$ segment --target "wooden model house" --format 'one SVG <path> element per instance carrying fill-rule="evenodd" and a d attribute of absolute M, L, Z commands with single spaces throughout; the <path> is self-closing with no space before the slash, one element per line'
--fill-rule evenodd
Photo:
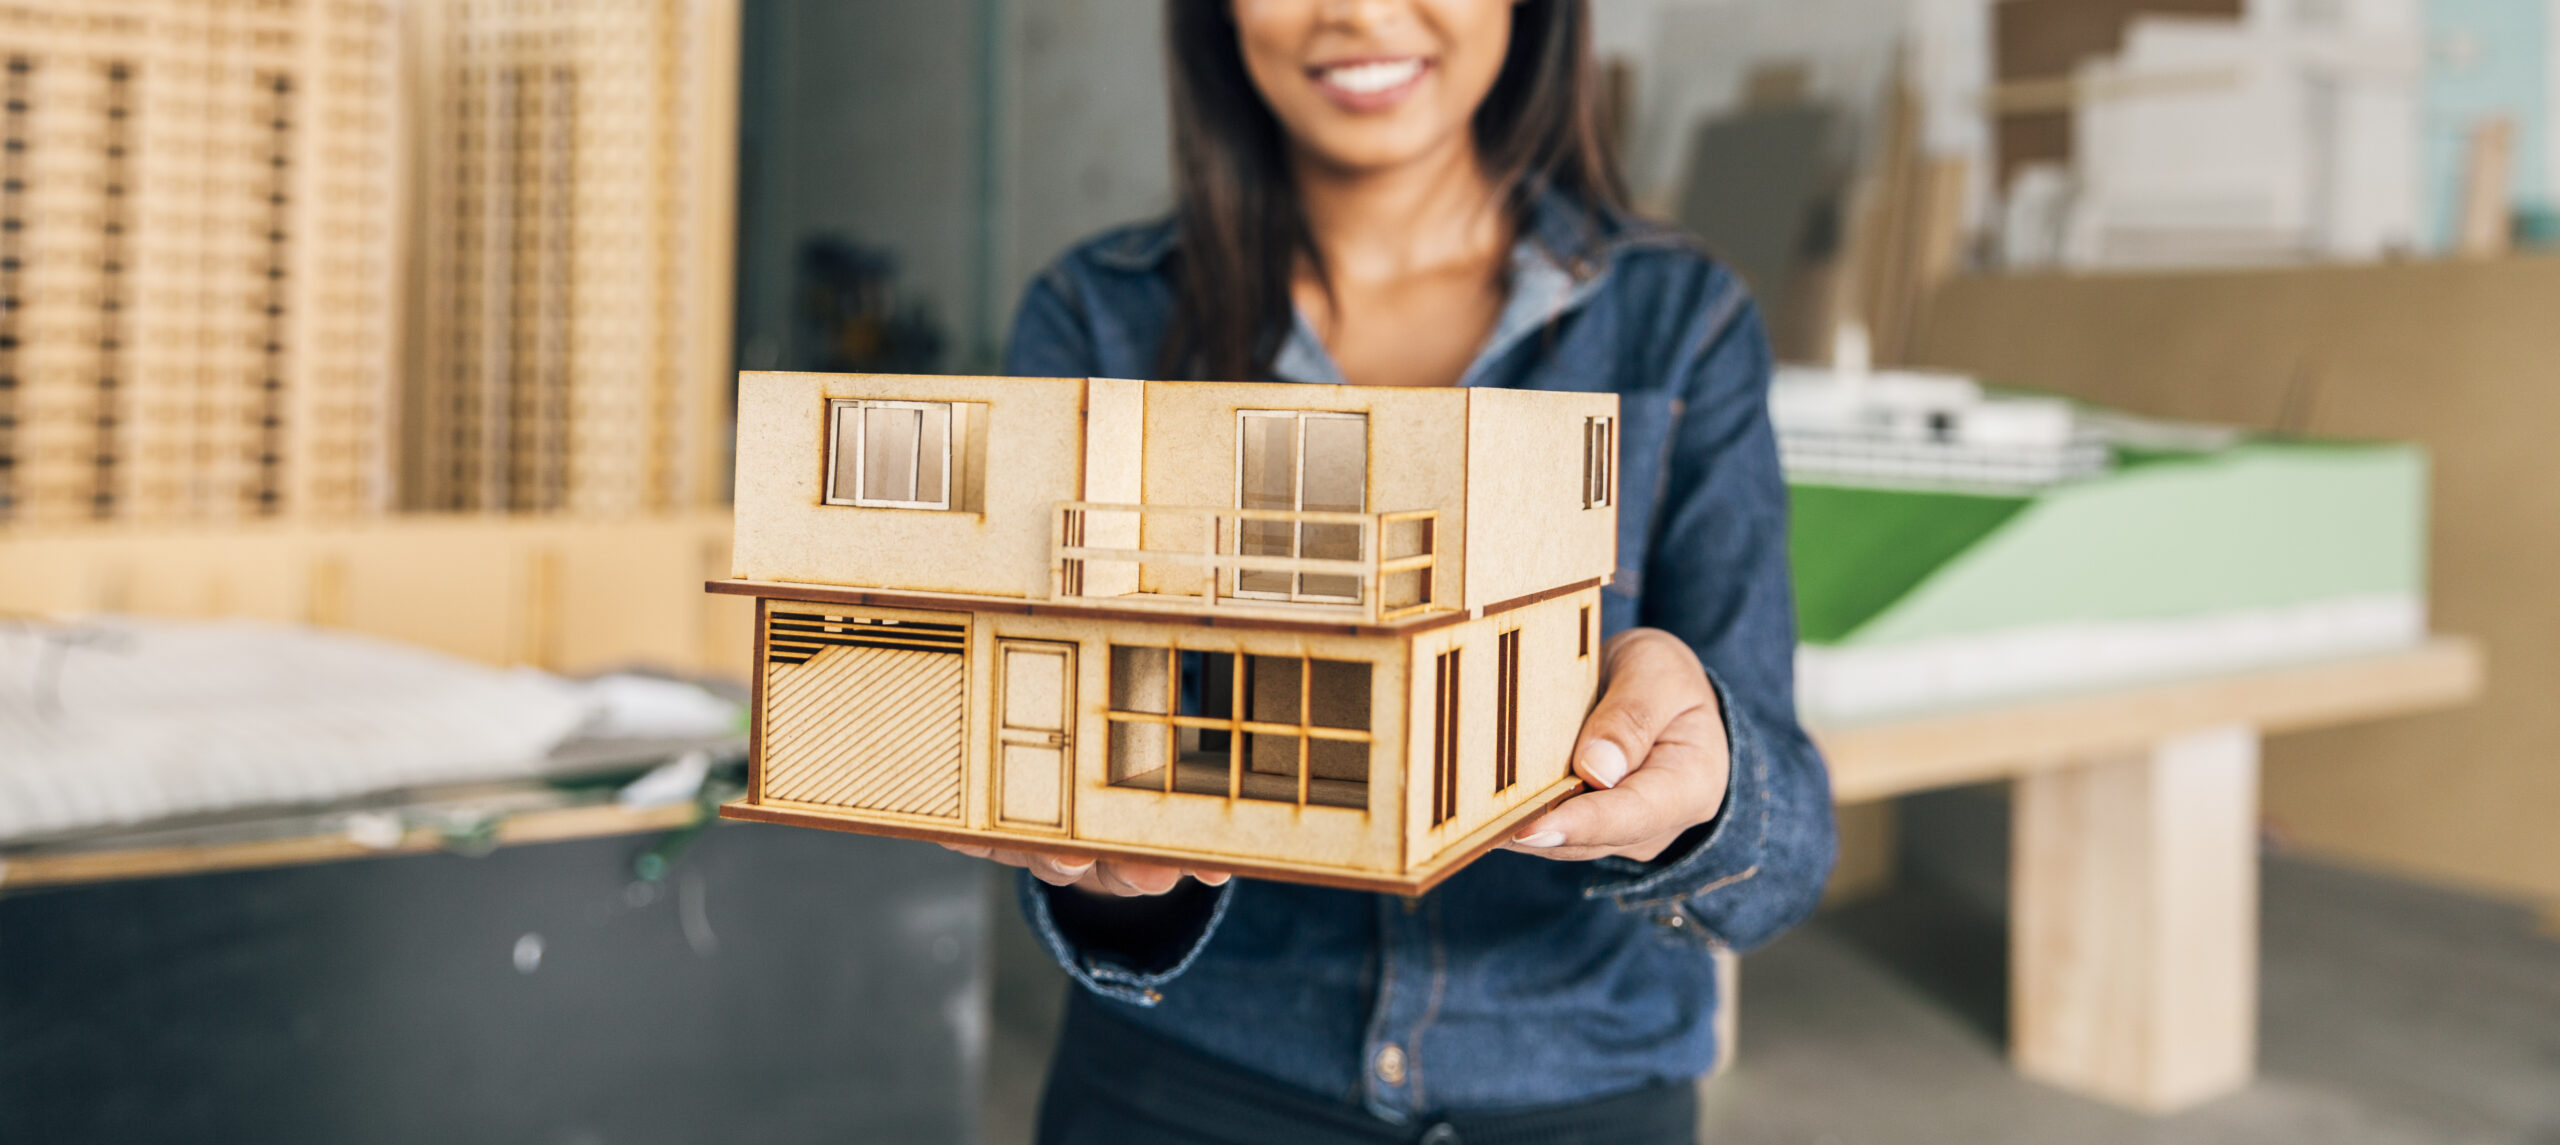
<path fill-rule="evenodd" d="M 1264 877 L 1409 893 L 1424 891 L 1577 787 L 1567 757 L 1597 687 L 1600 590 L 1615 568 L 1615 396 L 1604 394 L 1137 381 L 747 373 L 740 383 L 734 578 L 709 587 L 757 598 L 755 749 L 750 792 L 723 812 L 731 817 L 1000 847 L 1143 858 Z"/>

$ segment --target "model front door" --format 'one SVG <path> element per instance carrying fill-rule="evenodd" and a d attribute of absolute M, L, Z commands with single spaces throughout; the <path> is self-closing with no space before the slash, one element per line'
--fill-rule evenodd
<path fill-rule="evenodd" d="M 1063 829 L 1071 763 L 1076 647 L 1070 644 L 1036 641 L 998 640 L 997 818 L 1002 825 Z"/>

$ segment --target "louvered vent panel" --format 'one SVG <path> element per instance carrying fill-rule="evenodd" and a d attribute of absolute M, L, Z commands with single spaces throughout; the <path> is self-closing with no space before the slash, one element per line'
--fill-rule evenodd
<path fill-rule="evenodd" d="M 768 611 L 762 793 L 765 798 L 958 820 L 961 809 L 966 717 L 966 624 L 920 622 L 827 608 L 776 603 Z"/>

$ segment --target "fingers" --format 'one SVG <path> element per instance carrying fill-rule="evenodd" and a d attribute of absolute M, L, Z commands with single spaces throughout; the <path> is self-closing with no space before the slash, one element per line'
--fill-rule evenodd
<path fill-rule="evenodd" d="M 1024 869 L 1042 882 L 1054 886 L 1077 886 L 1091 891 L 1125 897 L 1161 895 L 1170 891 L 1186 876 L 1210 886 L 1223 886 L 1232 878 L 1228 872 L 1182 868 L 1129 860 L 1098 861 L 1092 856 L 1065 856 L 944 842 L 946 850 Z"/>
<path fill-rule="evenodd" d="M 1719 710 L 1711 705 L 1690 708 L 1672 719 L 1654 735 L 1649 754 L 1613 787 L 1597 786 L 1523 826 L 1506 848 L 1557 860 L 1574 861 L 1614 855 L 1650 861 L 1689 827 L 1711 820 L 1721 809 L 1730 779 L 1730 754 Z"/>
<path fill-rule="evenodd" d="M 1693 652 L 1679 639 L 1654 630 L 1633 630 L 1613 639 L 1604 653 L 1602 694 L 1585 721 L 1573 755 L 1572 769 L 1597 791 L 1615 788 L 1645 760 L 1666 728 L 1692 710 L 1715 707 L 1715 694 Z"/>
<path fill-rule="evenodd" d="M 1051 886 L 1071 886 L 1087 878 L 1097 867 L 1096 859 L 1084 856 L 1058 856 L 1019 852 L 997 852 L 997 860 L 1026 869 L 1037 879 Z"/>
<path fill-rule="evenodd" d="M 1615 788 L 1590 791 L 1571 799 L 1527 825 L 1514 837 L 1513 849 L 1562 860 L 1579 860 L 1614 854 L 1648 861 L 1690 826 L 1712 819 L 1721 806 L 1730 764 L 1722 747 L 1720 725 L 1709 735 L 1703 725 L 1715 722 L 1712 714 L 1695 713 L 1674 722 L 1657 741 L 1651 756 Z"/>

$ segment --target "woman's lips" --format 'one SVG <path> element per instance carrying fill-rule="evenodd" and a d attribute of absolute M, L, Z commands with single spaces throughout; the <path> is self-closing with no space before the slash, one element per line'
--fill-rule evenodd
<path fill-rule="evenodd" d="M 1432 68 L 1428 57 L 1388 57 L 1339 62 L 1308 69 L 1310 76 L 1325 95 L 1338 105 L 1355 112 L 1381 111 L 1397 105 L 1415 89 Z"/>

